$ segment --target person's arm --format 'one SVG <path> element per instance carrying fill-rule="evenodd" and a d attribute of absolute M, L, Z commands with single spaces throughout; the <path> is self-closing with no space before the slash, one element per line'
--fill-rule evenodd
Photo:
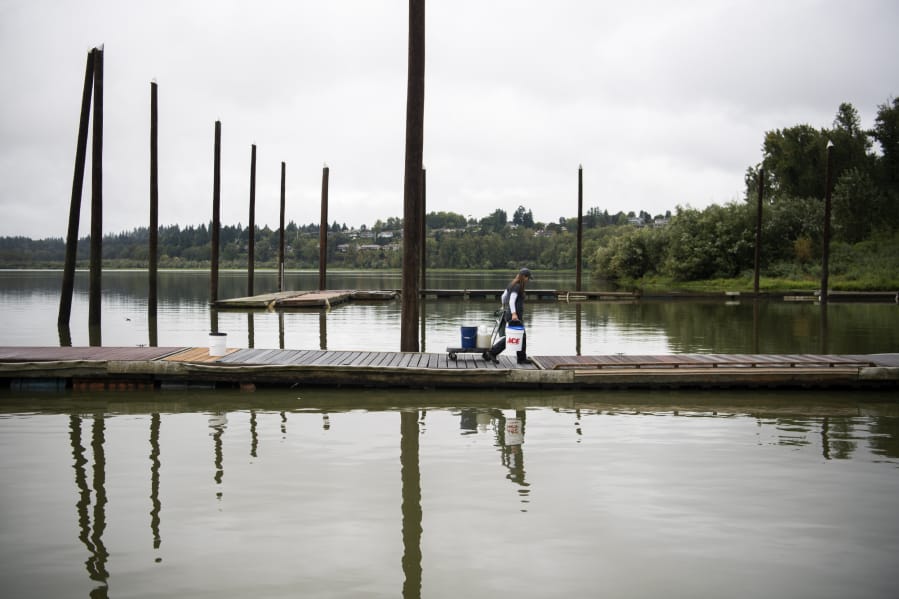
<path fill-rule="evenodd" d="M 511 312 L 511 316 L 512 320 L 518 320 L 518 315 L 516 311 L 518 292 L 516 291 L 511 291 L 509 297 L 509 304 Z"/>

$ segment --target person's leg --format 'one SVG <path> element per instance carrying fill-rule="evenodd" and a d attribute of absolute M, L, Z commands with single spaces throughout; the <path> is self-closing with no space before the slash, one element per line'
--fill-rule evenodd
<path fill-rule="evenodd" d="M 517 361 L 520 363 L 527 363 L 528 361 L 526 348 L 526 344 L 527 334 L 525 329 L 521 344 L 521 349 L 517 353 Z"/>
<path fill-rule="evenodd" d="M 506 345 L 505 332 L 506 324 L 505 320 L 501 320 L 499 325 L 498 338 L 497 342 L 487 351 L 482 354 L 483 359 L 488 361 L 497 362 L 497 356 L 504 351 Z"/>

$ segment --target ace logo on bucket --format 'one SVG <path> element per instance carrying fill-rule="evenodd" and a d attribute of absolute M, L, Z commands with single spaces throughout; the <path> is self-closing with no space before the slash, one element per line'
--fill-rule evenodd
<path fill-rule="evenodd" d="M 524 335 L 524 328 L 521 326 L 507 326 L 506 331 L 506 336 L 507 344 L 519 348 L 521 347 Z"/>

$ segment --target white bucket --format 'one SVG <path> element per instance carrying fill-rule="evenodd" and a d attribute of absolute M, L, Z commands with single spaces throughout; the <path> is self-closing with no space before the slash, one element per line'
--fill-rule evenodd
<path fill-rule="evenodd" d="M 225 333 L 209 333 L 209 356 L 222 356 L 226 354 L 227 334 Z"/>
<path fill-rule="evenodd" d="M 480 349 L 486 349 L 491 347 L 492 336 L 490 328 L 485 325 L 481 325 L 478 329 L 477 337 L 476 342 L 476 347 Z"/>
<path fill-rule="evenodd" d="M 506 339 L 507 347 L 520 352 L 522 345 L 525 331 L 523 326 L 518 326 L 508 325 L 506 328 Z"/>

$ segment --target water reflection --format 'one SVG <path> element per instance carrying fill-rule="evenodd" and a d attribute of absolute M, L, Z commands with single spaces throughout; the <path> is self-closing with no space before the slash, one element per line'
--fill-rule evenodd
<path fill-rule="evenodd" d="M 107 598 L 109 574 L 106 565 L 109 555 L 104 543 L 103 536 L 106 526 L 106 509 L 107 499 L 105 487 L 104 417 L 96 414 L 93 419 L 91 446 L 93 457 L 93 465 L 92 489 L 88 486 L 86 468 L 88 462 L 85 456 L 85 449 L 81 442 L 82 422 L 80 417 L 73 415 L 70 419 L 70 441 L 74 460 L 75 482 L 79 492 L 76 505 L 79 527 L 79 540 L 87 549 L 89 556 L 85 563 L 89 579 L 97 583 L 89 594 L 93 598 Z M 92 515 L 89 509 L 91 502 L 91 490 L 94 495 L 94 503 Z"/>
<path fill-rule="evenodd" d="M 404 576 L 402 595 L 404 599 L 416 599 L 421 597 L 422 565 L 421 539 L 422 535 L 421 480 L 419 461 L 419 424 L 416 411 L 405 410 L 400 413 L 400 461 L 402 492 L 402 533 L 403 545 L 402 568 Z"/>
<path fill-rule="evenodd" d="M 150 454 L 151 470 L 151 496 L 150 494 L 151 506 L 150 519 L 154 550 L 159 550 L 161 547 L 161 536 L 160 529 L 161 519 L 160 515 L 161 511 L 160 490 L 160 448 L 159 439 L 161 427 L 161 418 L 159 413 L 153 413 L 151 416 L 150 435 L 150 442 L 151 450 Z M 157 557 L 156 562 L 162 561 L 160 557 Z"/>
<path fill-rule="evenodd" d="M 214 442 L 214 460 L 215 470 L 214 479 L 217 486 L 221 487 L 224 476 L 223 446 L 222 437 L 227 426 L 228 421 L 226 413 L 214 413 L 209 416 L 209 427 L 214 430 L 211 434 Z M 223 494 L 220 488 L 216 493 L 216 497 L 220 500 Z"/>
<path fill-rule="evenodd" d="M 882 402 L 864 400 L 871 395 L 850 396 L 860 401 L 817 401 L 814 394 L 776 394 L 765 403 L 744 394 L 720 395 L 676 394 L 676 403 L 635 401 L 633 394 L 606 394 L 604 402 L 592 401 L 589 394 L 556 395 L 548 402 L 545 394 L 523 394 L 510 401 L 489 405 L 469 394 L 436 394 L 428 397 L 434 403 L 425 410 L 408 396 L 377 392 L 371 394 L 392 408 L 365 403 L 372 411 L 361 415 L 357 394 L 307 393 L 301 406 L 283 393 L 259 392 L 252 409 L 246 409 L 246 395 L 211 393 L 207 397 L 196 393 L 176 401 L 154 396 L 103 399 L 102 408 L 81 397 L 74 406 L 70 399 L 42 399 L 39 404 L 0 403 L 0 415 L 62 413 L 66 416 L 75 493 L 63 505 L 74 503 L 78 531 L 76 544 L 88 554 L 81 571 L 92 584 L 90 597 L 106 597 L 111 581 L 136 567 L 123 561 L 110 561 L 109 543 L 116 560 L 133 550 L 122 551 L 105 536 L 122 541 L 122 521 L 112 515 L 130 512 L 127 493 L 120 492 L 121 476 L 112 464 L 107 471 L 107 454 L 117 457 L 129 448 L 120 442 L 123 422 L 144 415 L 140 425 L 145 441 L 140 442 L 141 478 L 148 480 L 149 506 L 139 509 L 141 529 L 152 544 L 154 563 L 162 563 L 162 505 L 176 496 L 183 472 L 175 470 L 176 482 L 166 485 L 162 458 L 164 441 L 174 441 L 179 460 L 191 460 L 189 449 L 196 447 L 201 471 L 209 471 L 208 441 L 193 445 L 186 440 L 212 438 L 214 501 L 205 486 L 200 488 L 210 504 L 224 502 L 225 454 L 231 448 L 250 456 L 249 464 L 258 463 L 260 439 L 268 425 L 292 448 L 298 440 L 309 443 L 310 431 L 333 431 L 314 440 L 323 447 L 345 445 L 352 439 L 361 454 L 368 452 L 362 416 L 389 415 L 392 438 L 397 453 L 361 459 L 369 464 L 382 457 L 391 463 L 395 478 L 382 480 L 381 485 L 401 489 L 391 499 L 394 529 L 403 542 L 394 574 L 402 573 L 402 597 L 420 597 L 426 593 L 429 549 L 444 542 L 428 488 L 444 471 L 423 470 L 448 447 L 439 440 L 450 437 L 456 443 L 488 442 L 484 469 L 493 483 L 515 488 L 517 498 L 501 497 L 500 510 L 527 513 L 530 520 L 546 514 L 552 486 L 569 485 L 574 493 L 596 467 L 559 469 L 560 475 L 547 485 L 547 466 L 556 460 L 589 454 L 561 453 L 563 445 L 583 451 L 606 441 L 610 431 L 621 428 L 650 429 L 661 421 L 669 447 L 702 443 L 711 430 L 728 434 L 717 447 L 740 447 L 733 437 L 744 427 L 757 429 L 757 444 L 837 460 L 865 459 L 866 452 L 889 464 L 891 474 L 899 457 L 899 407 L 885 395 Z M 167 516 L 167 547 L 181 559 L 169 537 L 177 533 L 180 504 Z M 247 479 L 241 460 L 228 460 L 230 486 Z M 163 435 L 163 421 L 195 412 L 187 431 L 182 420 Z M 230 514 L 243 517 L 239 493 L 229 494 Z M 281 498 L 258 498 L 274 508 L 298 498 L 290 494 Z M 349 488 L 324 488 L 336 497 L 357 492 L 351 479 Z M 321 531 L 284 528 L 294 534 L 318 534 L 321 541 Z M 540 482 L 540 502 L 532 502 L 534 481 Z M 474 467 L 474 453 L 466 453 L 466 468 Z M 637 441 L 652 444 L 659 440 L 638 435 Z M 263 452 L 266 461 L 276 459 L 274 449 Z M 608 478 L 614 465 L 610 461 L 601 474 Z M 724 422 L 737 422 L 738 426 L 715 426 Z M 489 499 L 478 497 L 477 509 Z M 107 530 L 107 511 L 114 525 Z M 808 468 L 808 460 L 795 467 Z M 49 495 L 62 495 L 53 487 Z M 344 467 L 336 461 L 323 464 Z M 699 431 L 690 438 L 688 429 Z"/>

